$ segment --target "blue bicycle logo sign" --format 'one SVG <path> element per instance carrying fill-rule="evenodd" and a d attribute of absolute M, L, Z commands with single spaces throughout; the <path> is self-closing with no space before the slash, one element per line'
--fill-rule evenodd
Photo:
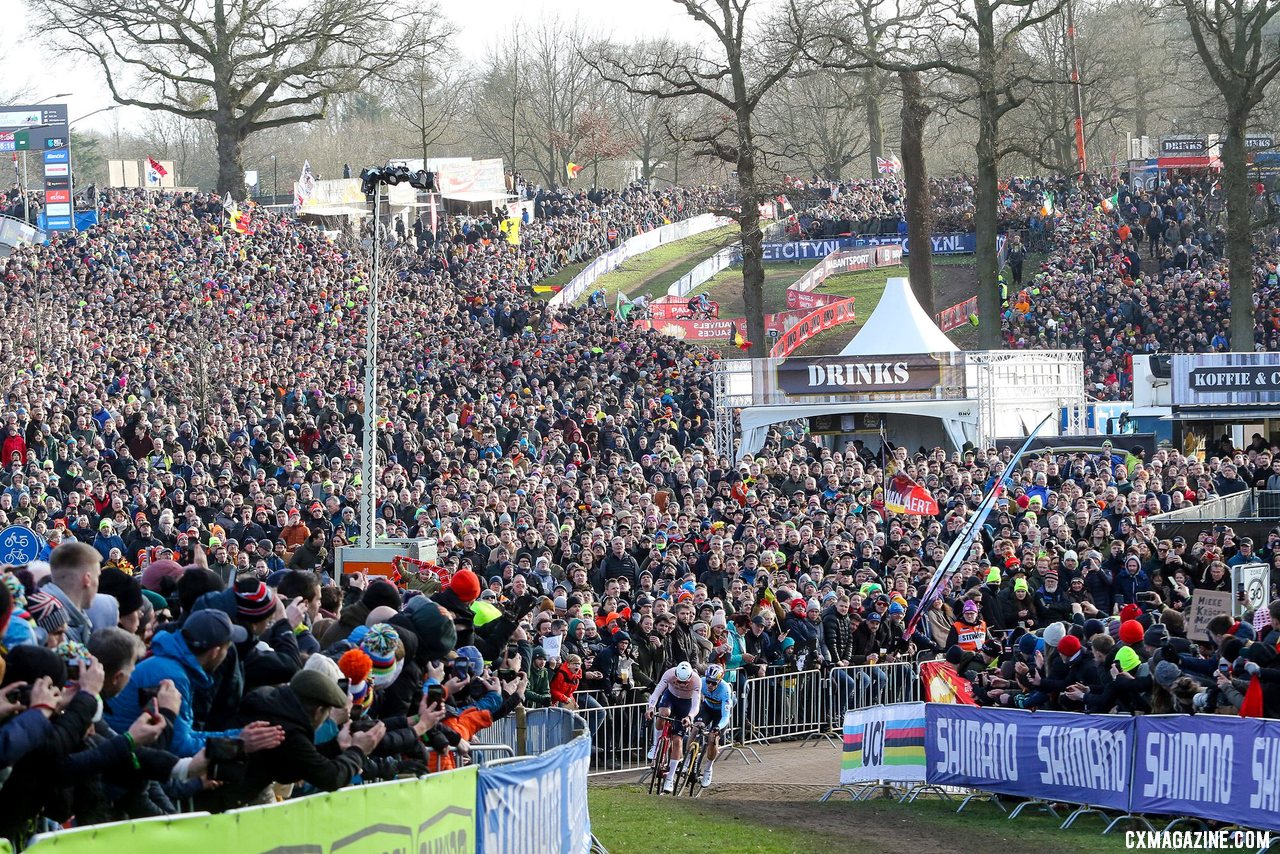
<path fill-rule="evenodd" d="M 16 566 L 26 565 L 38 558 L 42 550 L 43 543 L 36 532 L 23 526 L 14 525 L 6 528 L 0 532 L 0 564 L 6 564 Z"/>

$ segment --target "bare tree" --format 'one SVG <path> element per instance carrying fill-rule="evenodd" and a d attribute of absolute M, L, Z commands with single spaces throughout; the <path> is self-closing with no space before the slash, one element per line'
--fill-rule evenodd
<path fill-rule="evenodd" d="M 602 87 L 584 55 L 591 39 L 578 23 L 547 18 L 535 29 L 521 51 L 527 106 L 526 118 L 530 143 L 530 155 L 547 186 L 557 186 L 565 180 L 574 127 L 581 115 L 599 104 Z"/>
<path fill-rule="evenodd" d="M 423 52 L 409 58 L 397 69 L 390 93 L 390 107 L 395 118 L 412 132 L 411 142 L 425 161 L 432 146 L 455 138 L 459 129 L 455 120 L 470 89 L 462 65 L 452 53 Z"/>
<path fill-rule="evenodd" d="M 116 102 L 212 122 L 217 136 L 218 190 L 229 191 L 242 183 L 244 141 L 257 131 L 321 119 L 332 97 L 358 91 L 367 81 L 385 76 L 403 57 L 442 43 L 446 33 L 435 7 L 402 4 L 396 0 L 371 0 L 360 4 L 337 0 L 304 3 L 299 0 L 131 0 L 71 0 L 56 4 L 32 4 L 37 29 L 47 32 L 64 51 L 85 57 L 100 68 Z"/>
<path fill-rule="evenodd" d="M 1220 96 L 1225 132 L 1222 147 L 1222 178 L 1227 217 L 1227 253 L 1231 307 L 1231 348 L 1238 352 L 1253 352 L 1254 336 L 1251 190 L 1248 179 L 1246 138 L 1253 110 L 1263 102 L 1266 88 L 1280 72 L 1280 57 L 1271 23 L 1280 11 L 1280 0 L 1170 0 L 1185 15 L 1198 56 Z"/>
<path fill-rule="evenodd" d="M 714 111 L 712 120 L 672 127 L 674 134 L 694 145 L 696 151 L 735 168 L 739 195 L 731 213 L 740 226 L 743 263 L 743 295 L 752 357 L 766 356 L 763 295 L 763 233 L 760 226 L 759 204 L 769 196 L 766 155 L 756 131 L 759 105 L 796 66 L 802 54 L 803 18 L 794 5 L 788 7 L 788 20 L 768 26 L 752 11 L 752 0 L 672 0 L 706 30 L 708 49 L 685 46 L 668 55 L 633 60 L 606 50 L 587 61 L 605 80 L 638 93 L 666 100 L 695 102 Z"/>
<path fill-rule="evenodd" d="M 521 50 L 518 37 L 519 23 L 515 23 L 510 35 L 495 42 L 490 48 L 475 82 L 470 111 L 472 122 L 481 142 L 508 159 L 513 171 L 518 171 L 521 155 L 528 156 L 527 114 L 528 110 L 528 85 L 522 70 Z"/>
<path fill-rule="evenodd" d="M 868 152 L 870 144 L 860 107 L 865 105 L 861 76 L 849 73 L 820 69 L 780 82 L 775 96 L 765 102 L 763 112 L 772 146 L 787 161 L 803 167 L 806 173 L 837 181 L 855 160 Z M 877 118 L 877 127 L 883 132 L 882 122 Z M 874 100 L 878 106 L 881 96 L 878 92 Z"/>
<path fill-rule="evenodd" d="M 866 30 L 857 7 L 838 22 L 832 33 L 837 54 L 826 63 L 861 69 L 870 64 L 893 71 L 944 71 L 955 80 L 961 100 L 977 119 L 975 203 L 976 261 L 981 345 L 993 349 L 999 345 L 999 320 L 997 230 L 998 181 L 1003 142 L 1000 125 L 1004 118 L 1027 100 L 1035 86 L 1062 82 L 1022 61 L 1018 43 L 1026 31 L 1058 15 L 1065 0 L 920 0 L 920 5 L 894 7 L 874 39 Z"/>
<path fill-rule="evenodd" d="M 932 272 L 932 205 L 924 152 L 925 127 L 932 110 L 925 97 L 919 71 L 902 71 L 899 75 L 902 92 L 901 121 L 901 151 L 905 185 L 905 206 L 911 252 L 908 257 L 910 281 L 913 291 L 924 310 L 931 316 L 937 311 Z"/>

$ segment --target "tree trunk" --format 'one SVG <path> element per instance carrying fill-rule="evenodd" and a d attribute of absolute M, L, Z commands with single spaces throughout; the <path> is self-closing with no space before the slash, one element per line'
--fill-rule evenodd
<path fill-rule="evenodd" d="M 759 194 L 754 173 L 755 166 L 749 131 L 740 134 L 739 155 L 737 163 L 739 184 L 739 220 L 743 267 L 743 293 L 747 330 L 746 335 L 750 343 L 749 355 L 754 358 L 766 357 L 771 346 L 765 335 L 763 291 L 764 276 L 763 259 L 763 234 L 760 227 Z M 740 126 L 750 120 L 739 118 Z"/>
<path fill-rule="evenodd" d="M 1148 98 L 1144 80 L 1139 76 L 1136 80 L 1136 93 L 1133 112 L 1134 116 L 1134 136 L 1140 138 L 1148 134 L 1148 119 L 1149 115 Z"/>
<path fill-rule="evenodd" d="M 982 349 L 998 349 L 1000 340 L 998 283 L 997 224 L 997 202 L 998 164 L 995 121 L 990 110 L 982 110 L 979 117 L 979 133 L 977 145 L 977 168 L 975 194 L 975 259 L 978 293 L 979 340 Z"/>
<path fill-rule="evenodd" d="M 977 168 L 975 194 L 975 257 L 980 346 L 984 349 L 998 349 L 1000 341 L 1000 302 L 998 292 L 997 213 L 998 195 L 999 96 L 996 63 L 999 56 L 995 36 L 994 10 L 989 0 L 976 0 L 974 7 L 976 23 L 979 73 L 977 83 L 978 113 Z"/>
<path fill-rule="evenodd" d="M 866 90 L 864 97 L 867 120 L 870 174 L 874 179 L 878 174 L 878 158 L 884 157 L 883 125 L 880 97 L 880 82 L 874 68 L 864 73 L 864 86 Z"/>
<path fill-rule="evenodd" d="M 1248 180 L 1245 141 L 1248 113 L 1240 114 L 1233 111 L 1228 117 L 1226 137 L 1223 143 L 1222 176 L 1227 218 L 1226 234 L 1231 310 L 1230 346 L 1233 352 L 1254 352 L 1253 276 L 1250 189 Z"/>
<path fill-rule="evenodd" d="M 243 191 L 244 183 L 243 156 L 244 135 L 239 128 L 228 123 L 218 122 L 216 126 L 216 147 L 218 163 L 217 191 L 224 196 L 228 193 L 236 194 Z"/>
<path fill-rule="evenodd" d="M 937 312 L 932 275 L 932 253 L 931 249 L 932 209 L 923 146 L 925 124 L 932 110 L 922 97 L 919 72 L 905 71 L 899 74 L 903 93 L 901 109 L 901 153 L 905 185 L 905 204 L 910 250 L 908 260 L 910 281 L 914 294 L 926 313 L 933 317 Z"/>

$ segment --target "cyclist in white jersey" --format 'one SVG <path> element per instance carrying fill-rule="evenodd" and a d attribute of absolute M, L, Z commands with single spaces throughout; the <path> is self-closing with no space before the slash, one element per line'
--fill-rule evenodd
<path fill-rule="evenodd" d="M 665 672 L 650 697 L 646 717 L 651 719 L 656 712 L 673 719 L 671 723 L 672 736 L 668 769 L 664 777 L 662 792 L 669 793 L 673 790 L 675 770 L 682 758 L 683 746 L 682 736 L 686 727 L 699 712 L 701 697 L 701 681 L 689 662 L 683 661 Z"/>

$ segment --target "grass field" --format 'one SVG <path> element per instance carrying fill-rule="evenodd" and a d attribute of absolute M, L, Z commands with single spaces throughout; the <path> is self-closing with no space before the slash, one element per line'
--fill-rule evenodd
<path fill-rule="evenodd" d="M 1061 820 L 1029 811 L 1012 822 L 992 804 L 976 803 L 957 816 L 955 802 L 922 799 L 906 806 L 887 799 L 855 803 L 846 799 L 820 803 L 810 795 L 785 795 L 761 800 L 758 794 L 739 800 L 729 791 L 710 790 L 706 796 L 695 800 L 652 797 L 639 787 L 591 787 L 589 801 L 593 833 L 612 854 L 663 852 L 836 852 L 967 852 L 998 851 L 1004 854 L 1051 851 L 1055 854 L 1100 854 L 1125 850 L 1123 832 L 1101 837 L 1102 822 L 1094 818 L 1082 819 L 1068 832 L 1058 830 Z"/>
<path fill-rule="evenodd" d="M 645 292 L 655 297 L 665 295 L 667 287 L 687 273 L 699 263 L 737 240 L 738 234 L 736 226 L 726 226 L 664 245 L 630 259 L 614 270 L 597 280 L 592 289 L 605 289 L 607 302 L 611 305 L 617 292 L 633 297 Z M 552 284 L 565 284 L 571 276 L 562 282 L 551 281 Z M 585 302 L 588 295 L 584 294 L 578 302 Z"/>
<path fill-rule="evenodd" d="M 829 277 L 816 292 L 855 297 L 858 322 L 830 330 L 813 338 L 796 351 L 797 355 L 813 355 L 835 353 L 849 341 L 878 304 L 888 277 L 908 276 L 908 267 L 904 265 L 847 273 Z M 938 304 L 945 307 L 961 301 L 974 293 L 972 257 L 967 256 L 935 256 L 935 286 Z M 786 310 L 786 290 L 811 267 L 810 263 L 777 262 L 765 264 L 764 307 L 767 314 Z M 721 272 L 693 292 L 706 294 L 720 304 L 721 318 L 745 315 L 741 284 L 742 268 L 736 267 Z M 977 343 L 976 329 L 961 327 L 950 334 L 962 350 Z"/>

